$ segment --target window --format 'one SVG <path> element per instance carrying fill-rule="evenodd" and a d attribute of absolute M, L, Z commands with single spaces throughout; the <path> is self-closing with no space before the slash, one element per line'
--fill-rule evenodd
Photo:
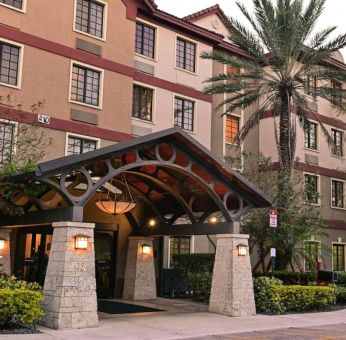
<path fill-rule="evenodd" d="M 4 4 L 15 8 L 18 9 L 22 10 L 23 8 L 23 0 L 0 0 L 0 4 Z"/>
<path fill-rule="evenodd" d="M 226 69 L 227 74 L 232 74 L 230 75 L 237 74 L 239 73 L 239 69 L 233 66 L 227 66 L 227 71 Z"/>
<path fill-rule="evenodd" d="M 312 76 L 307 76 L 306 83 L 306 93 L 311 96 L 316 97 L 317 81 L 316 77 Z"/>
<path fill-rule="evenodd" d="M 305 148 L 314 149 L 312 150 L 317 150 L 317 134 L 318 128 L 317 123 L 312 122 L 308 122 L 308 124 L 304 132 L 304 144 Z"/>
<path fill-rule="evenodd" d="M 345 271 L 345 246 L 342 244 L 333 244 L 333 271 Z"/>
<path fill-rule="evenodd" d="M 76 12 L 75 25 L 75 29 L 82 32 L 92 35 L 99 38 L 103 38 L 104 36 L 103 30 L 104 22 L 104 11 L 105 5 L 97 1 L 89 0 L 77 0 Z"/>
<path fill-rule="evenodd" d="M 84 153 L 92 151 L 97 149 L 97 141 L 82 138 L 73 136 L 69 136 L 68 138 L 68 142 L 67 155 L 83 154 Z"/>
<path fill-rule="evenodd" d="M 232 115 L 227 115 L 226 118 L 226 132 L 225 130 L 226 143 L 235 143 L 239 144 L 239 140 L 238 142 L 236 139 L 238 136 L 239 132 L 239 128 L 240 118 Z"/>
<path fill-rule="evenodd" d="M 2 164 L 10 154 L 12 150 L 13 141 L 14 135 L 14 125 L 6 123 L 0 123 L 0 164 Z"/>
<path fill-rule="evenodd" d="M 307 203 L 314 204 L 318 204 L 319 200 L 318 180 L 318 176 L 310 174 L 306 174 L 304 175 L 305 183 L 305 194 Z"/>
<path fill-rule="evenodd" d="M 82 66 L 73 63 L 72 70 L 71 95 L 71 100 L 83 103 L 94 106 L 99 106 L 100 98 L 100 90 L 101 72 Z"/>
<path fill-rule="evenodd" d="M 14 46 L 0 41 L 0 83 L 7 84 L 13 86 L 18 86 L 19 61 L 20 55 L 20 47 Z"/>
<path fill-rule="evenodd" d="M 340 208 L 344 208 L 345 207 L 344 190 L 344 182 L 342 181 L 332 180 L 331 197 L 331 203 L 332 207 Z"/>
<path fill-rule="evenodd" d="M 194 109 L 195 103 L 192 101 L 178 97 L 175 97 L 174 121 L 174 125 L 182 128 L 189 131 L 193 131 L 194 129 Z"/>
<path fill-rule="evenodd" d="M 174 265 L 173 255 L 180 254 L 189 254 L 191 250 L 191 237 L 189 236 L 180 236 L 176 237 L 170 237 L 170 241 L 169 239 L 170 245 L 170 266 L 173 267 Z"/>
<path fill-rule="evenodd" d="M 333 129 L 331 131 L 331 136 L 333 140 L 332 150 L 332 154 L 337 156 L 342 157 L 343 155 L 343 132 Z"/>
<path fill-rule="evenodd" d="M 196 44 L 187 41 L 180 38 L 177 38 L 176 65 L 179 68 L 184 69 L 191 72 L 195 72 L 196 65 L 195 61 L 196 53 Z"/>
<path fill-rule="evenodd" d="M 153 107 L 153 90 L 148 88 L 136 85 L 134 85 L 133 88 L 133 104 L 132 117 L 148 121 L 152 121 Z"/>
<path fill-rule="evenodd" d="M 154 59 L 155 55 L 155 28 L 149 26 L 142 23 L 141 23 L 136 22 L 136 27 L 135 51 L 137 53 L 148 57 Z"/>
<path fill-rule="evenodd" d="M 308 241 L 304 242 L 304 256 L 305 272 L 309 272 L 314 269 L 317 269 L 317 265 L 319 260 L 320 244 L 319 242 L 311 241 Z"/>
<path fill-rule="evenodd" d="M 332 81 L 331 83 L 331 87 L 333 91 L 332 96 L 331 94 L 331 99 L 336 105 L 340 106 L 342 102 L 342 95 L 341 90 L 342 92 L 342 87 L 341 83 Z"/>

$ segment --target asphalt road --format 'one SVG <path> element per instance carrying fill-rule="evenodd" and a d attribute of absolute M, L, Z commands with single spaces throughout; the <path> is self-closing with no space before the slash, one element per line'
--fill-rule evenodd
<path fill-rule="evenodd" d="M 335 340 L 333 339 L 342 340 L 346 339 L 346 323 L 332 325 L 301 328 L 295 327 L 291 328 L 260 331 L 244 333 L 226 334 L 196 338 L 192 338 L 190 339 L 207 340 L 278 340 L 293 340 L 297 339 L 312 340 Z"/>

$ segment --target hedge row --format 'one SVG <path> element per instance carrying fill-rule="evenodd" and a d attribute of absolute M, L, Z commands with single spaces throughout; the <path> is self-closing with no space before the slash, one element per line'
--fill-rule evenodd
<path fill-rule="evenodd" d="M 346 286 L 346 272 L 338 272 L 338 276 L 337 285 L 344 286 Z"/>
<path fill-rule="evenodd" d="M 285 285 L 301 285 L 306 286 L 310 284 L 312 282 L 316 281 L 316 279 L 315 274 L 303 272 L 278 271 L 273 271 L 275 272 L 265 272 L 267 273 L 257 272 L 253 273 L 253 277 L 257 278 L 258 277 L 273 277 L 279 279 Z"/>
<path fill-rule="evenodd" d="M 195 253 L 191 254 L 179 254 L 173 255 L 174 268 L 184 268 L 187 272 L 192 273 L 200 273 L 207 272 L 212 273 L 213 269 L 215 255 L 211 253 Z"/>

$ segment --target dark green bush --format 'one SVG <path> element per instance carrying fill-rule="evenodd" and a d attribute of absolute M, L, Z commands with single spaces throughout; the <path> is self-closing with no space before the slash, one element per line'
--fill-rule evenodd
<path fill-rule="evenodd" d="M 315 282 L 316 280 L 315 274 L 312 273 L 283 271 L 276 271 L 272 272 L 263 273 L 259 272 L 256 272 L 252 275 L 256 278 L 257 277 L 273 277 L 278 279 L 282 281 L 284 285 L 301 285 L 306 286 L 310 284 L 311 282 Z"/>
<path fill-rule="evenodd" d="M 338 272 L 337 275 L 338 275 L 338 279 L 336 283 L 338 285 L 342 286 L 346 286 L 346 272 Z"/>
<path fill-rule="evenodd" d="M 346 287 L 344 286 L 337 286 L 335 287 L 336 293 L 336 302 L 339 304 L 345 304 L 346 302 Z"/>
<path fill-rule="evenodd" d="M 210 253 L 196 253 L 192 254 L 177 254 L 173 256 L 174 267 L 179 268 L 185 268 L 188 272 L 197 273 L 209 272 L 210 274 L 213 270 L 214 260 L 215 255 Z"/>
<path fill-rule="evenodd" d="M 208 272 L 196 273 L 190 272 L 188 276 L 189 280 L 190 289 L 193 291 L 192 295 L 195 300 L 204 302 L 208 303 L 209 301 L 211 289 L 212 277 L 212 273 Z"/>

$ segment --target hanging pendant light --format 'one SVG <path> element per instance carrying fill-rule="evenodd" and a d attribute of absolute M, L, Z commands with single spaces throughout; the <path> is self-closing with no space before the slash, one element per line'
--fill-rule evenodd
<path fill-rule="evenodd" d="M 117 195 L 116 191 L 113 194 L 109 188 L 108 189 L 106 200 L 102 198 L 102 190 L 98 199 L 95 204 L 100 210 L 106 213 L 114 215 L 121 214 L 125 213 L 133 209 L 136 205 L 131 193 L 126 179 L 125 174 L 123 174 L 123 183 L 121 186 L 123 190 L 121 194 Z M 108 183 L 111 185 L 117 190 L 117 188 L 112 182 Z"/>

